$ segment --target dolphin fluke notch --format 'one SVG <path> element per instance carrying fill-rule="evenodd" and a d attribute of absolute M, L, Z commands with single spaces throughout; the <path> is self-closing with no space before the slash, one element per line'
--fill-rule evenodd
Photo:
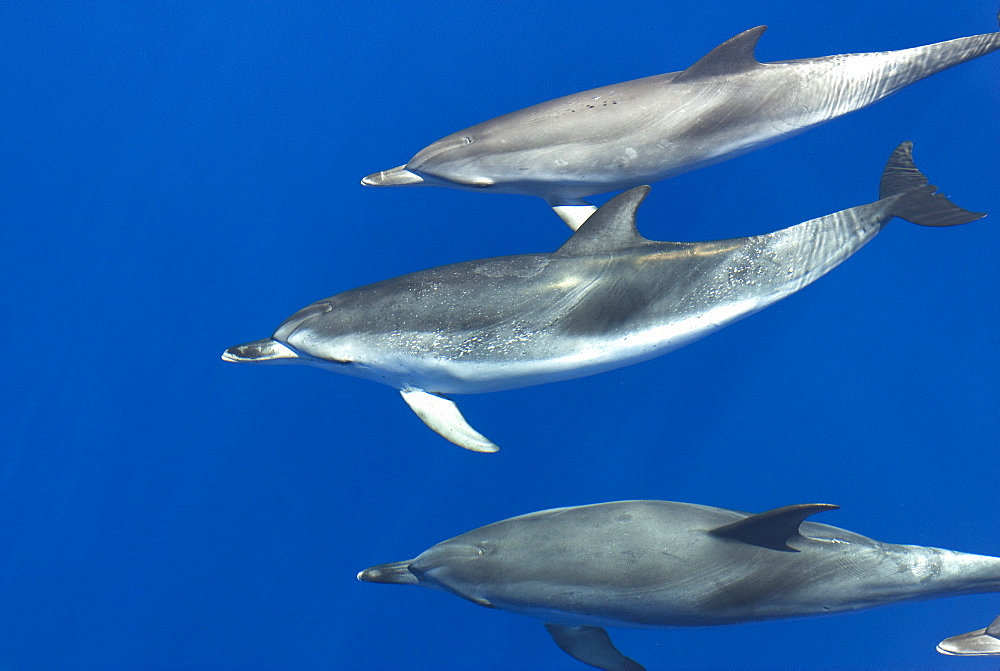
<path fill-rule="evenodd" d="M 929 184 L 929 180 L 912 162 L 912 142 L 903 142 L 894 151 L 887 163 L 880 181 L 880 199 L 886 199 L 895 196 L 902 196 L 890 207 L 893 215 L 919 225 L 934 227 L 940 227 L 964 224 L 983 218 L 986 214 L 966 210 L 954 204 L 938 191 L 937 187 Z"/>
<path fill-rule="evenodd" d="M 997 617 L 988 627 L 964 634 L 948 638 L 938 644 L 937 651 L 943 654 L 959 656 L 1000 656 L 1000 617 Z"/>
<path fill-rule="evenodd" d="M 605 629 L 594 626 L 571 626 L 546 623 L 545 627 L 557 645 L 565 652 L 581 662 L 605 671 L 645 671 L 645 667 L 622 654 L 614 645 Z"/>
<path fill-rule="evenodd" d="M 221 356 L 224 361 L 247 363 L 266 363 L 281 360 L 291 360 L 299 358 L 298 354 L 283 344 L 270 338 L 232 347 L 226 350 Z"/>
<path fill-rule="evenodd" d="M 367 186 L 394 186 L 417 185 L 424 183 L 424 179 L 418 175 L 407 170 L 405 164 L 388 170 L 376 172 L 365 177 L 361 180 L 361 184 Z"/>
<path fill-rule="evenodd" d="M 733 523 L 714 529 L 708 532 L 712 535 L 766 548 L 788 552 L 799 551 L 787 545 L 789 540 L 802 537 L 798 528 L 806 518 L 816 513 L 840 508 L 832 504 L 800 504 L 783 507 L 752 515 Z"/>

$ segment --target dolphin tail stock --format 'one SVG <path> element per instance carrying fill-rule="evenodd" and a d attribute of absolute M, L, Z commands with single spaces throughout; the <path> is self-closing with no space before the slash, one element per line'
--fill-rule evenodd
<path fill-rule="evenodd" d="M 937 651 L 943 654 L 959 656 L 995 656 L 1000 655 L 1000 617 L 997 617 L 988 627 L 945 639 L 937 647 Z"/>
<path fill-rule="evenodd" d="M 565 652 L 581 662 L 605 671 L 645 671 L 645 667 L 624 655 L 615 647 L 605 629 L 594 626 L 574 626 L 546 623 L 545 627 L 557 645 Z"/>
<path fill-rule="evenodd" d="M 500 449 L 497 445 L 471 427 L 453 401 L 440 395 L 431 393 L 418 389 L 400 389 L 402 398 L 418 417 L 431 429 L 450 442 L 469 450 L 479 452 L 495 452 Z"/>
<path fill-rule="evenodd" d="M 880 185 L 880 200 L 894 199 L 889 205 L 889 213 L 915 224 L 934 227 L 950 226 L 968 223 L 985 217 L 987 213 L 979 213 L 966 210 L 954 204 L 938 191 L 937 187 L 930 184 L 927 178 L 914 164 L 912 158 L 912 143 L 907 141 L 900 144 L 891 155 L 882 174 Z"/>
<path fill-rule="evenodd" d="M 941 42 L 888 53 L 896 56 L 896 65 L 888 71 L 883 87 L 883 95 L 887 95 L 915 82 L 942 71 L 1000 49 L 1000 32 L 994 32 L 954 39 Z"/>

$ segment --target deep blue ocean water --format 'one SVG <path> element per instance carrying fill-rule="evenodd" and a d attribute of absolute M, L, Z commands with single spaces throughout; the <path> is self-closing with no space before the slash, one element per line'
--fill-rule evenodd
<path fill-rule="evenodd" d="M 757 511 L 794 503 L 829 502 L 843 507 L 816 519 L 883 540 L 1000 555 L 1000 347 L 1000 181 L 1000 54 L 989 55 L 914 85 L 888 100 L 771 148 L 657 184 L 640 213 L 640 229 L 654 239 L 703 240 L 761 233 L 874 200 L 882 164 L 896 143 L 912 139 L 917 163 L 956 203 L 993 216 L 963 227 L 927 230 L 898 220 L 855 257 L 803 292 L 687 348 L 645 364 L 575 381 L 459 399 L 469 421 L 504 447 L 495 455 L 467 453 L 427 431 L 389 388 L 304 367 L 234 366 L 218 359 L 225 347 L 267 336 L 286 316 L 315 299 L 405 272 L 472 258 L 554 250 L 569 232 L 539 199 L 431 189 L 365 189 L 360 177 L 398 164 L 443 135 L 505 112 L 584 89 L 684 68 L 720 42 L 759 23 L 770 25 L 757 50 L 762 61 L 908 47 L 997 30 L 994 0 L 614 2 L 496 2 L 272 3 L 6 2 L 0 5 L 2 59 L 0 240 L 3 408 L 0 426 L 0 670 L 584 669 L 552 644 L 540 623 L 425 590 L 359 583 L 353 576 L 368 565 L 410 558 L 435 542 L 499 519 L 546 508 L 631 498 L 666 499 Z M 619 648 L 652 669 L 996 669 L 997 660 L 945 658 L 933 650 L 940 639 L 987 625 L 1000 611 L 998 594 L 899 605 L 841 616 L 718 628 L 610 631 Z"/>

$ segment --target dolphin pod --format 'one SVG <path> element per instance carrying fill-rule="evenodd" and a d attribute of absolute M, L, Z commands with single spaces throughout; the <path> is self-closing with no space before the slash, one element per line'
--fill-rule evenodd
<path fill-rule="evenodd" d="M 226 349 L 223 360 L 243 363 L 312 365 L 393 386 L 427 427 L 465 449 L 494 453 L 498 445 L 471 427 L 448 395 L 496 391 L 585 376 L 655 358 L 749 315 L 807 286 L 854 254 L 896 217 L 924 226 L 957 226 L 985 216 L 958 207 L 939 194 L 912 162 L 910 143 L 899 144 L 883 170 L 878 200 L 763 235 L 710 242 L 665 242 L 646 239 L 636 229 L 636 213 L 652 182 L 749 152 L 876 102 L 918 80 L 1000 48 L 1000 32 L 896 51 L 761 63 L 753 56 L 764 26 L 734 36 L 685 70 L 577 93 L 495 118 L 431 143 L 402 166 L 364 177 L 367 186 L 431 185 L 542 197 L 575 232 L 556 252 L 491 258 L 434 268 L 346 291 L 298 310 L 266 338 Z M 540 618 L 557 646 L 579 661 L 609 671 L 641 671 L 643 667 L 617 650 L 604 627 L 707 626 L 843 612 L 901 601 L 1000 591 L 1000 558 L 882 542 L 806 519 L 837 506 L 806 503 L 754 514 L 692 504 L 657 501 L 624 501 L 536 512 L 492 524 L 435 545 L 412 560 L 374 566 L 357 574 L 363 582 L 421 585 L 447 591 L 477 604 Z M 942 640 L 936 650 L 947 655 L 1000 655 L 1000 616 L 986 627 Z M 599 209 L 583 200 L 590 195 L 628 188 Z"/>
<path fill-rule="evenodd" d="M 667 627 L 721 625 L 851 611 L 903 601 L 1000 591 L 1000 558 L 919 546 L 882 543 L 840 528 L 803 520 L 816 513 L 838 507 L 826 504 L 794 505 L 754 514 L 700 505 L 662 501 L 624 501 L 542 511 L 497 522 L 434 545 L 414 559 L 370 567 L 357 575 L 364 582 L 417 585 L 442 590 L 481 605 L 541 619 L 557 645 L 571 656 L 591 666 L 612 671 L 641 671 L 644 667 L 616 650 L 604 627 Z M 1000 617 L 987 628 L 944 640 L 937 649 L 948 654 L 971 655 L 1000 654 Z"/>
<path fill-rule="evenodd" d="M 311 304 L 289 317 L 269 338 L 229 348 L 222 357 L 231 362 L 308 364 L 383 383 L 400 391 L 408 405 L 433 430 L 464 449 L 495 452 L 497 445 L 470 426 L 447 394 L 483 393 L 581 377 L 654 358 L 705 336 L 805 287 L 858 251 L 895 216 L 929 227 L 967 223 L 985 215 L 962 210 L 939 194 L 912 162 L 909 142 L 896 148 L 883 171 L 879 200 L 764 235 L 709 242 L 657 242 L 642 237 L 636 230 L 635 213 L 650 187 L 636 187 L 610 200 L 555 252 L 491 258 L 429 269 L 354 289 Z"/>
<path fill-rule="evenodd" d="M 729 39 L 684 71 L 648 77 L 578 93 L 512 112 L 446 136 L 418 152 L 405 165 L 369 175 L 361 183 L 370 186 L 434 185 L 460 189 L 530 195 L 544 198 L 574 231 L 595 209 L 583 197 L 658 181 L 696 168 L 720 162 L 792 136 L 827 121 L 872 104 L 921 79 L 1000 48 L 1000 31 L 897 51 L 841 55 L 766 63 L 756 61 L 754 49 L 766 26 L 758 26 Z"/>

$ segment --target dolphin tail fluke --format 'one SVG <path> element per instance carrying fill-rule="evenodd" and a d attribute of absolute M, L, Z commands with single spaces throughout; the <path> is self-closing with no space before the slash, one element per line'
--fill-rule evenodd
<path fill-rule="evenodd" d="M 889 210 L 892 215 L 920 225 L 937 227 L 963 224 L 980 219 L 987 214 L 968 211 L 954 204 L 943 195 L 937 192 L 937 187 L 929 184 L 927 179 L 914 164 L 912 158 L 912 142 L 904 142 L 897 147 L 891 156 L 883 172 L 880 184 L 880 199 L 888 199 L 898 197 L 890 206 Z"/>
<path fill-rule="evenodd" d="M 581 199 L 548 199 L 547 201 L 550 206 L 561 219 L 574 231 L 578 230 L 583 223 L 599 208 Z"/>
<path fill-rule="evenodd" d="M 625 656 L 613 645 L 605 629 L 592 626 L 571 626 L 546 623 L 545 627 L 557 645 L 565 652 L 581 662 L 606 671 L 645 671 L 645 667 Z"/>
<path fill-rule="evenodd" d="M 937 649 L 942 654 L 962 656 L 1000 656 L 1000 617 L 997 617 L 988 627 L 964 634 L 948 638 L 938 644 Z"/>
<path fill-rule="evenodd" d="M 417 389 L 399 390 L 404 400 L 419 418 L 431 429 L 447 440 L 466 449 L 479 452 L 495 452 L 500 449 L 497 445 L 471 427 L 454 402 L 442 396 Z"/>

